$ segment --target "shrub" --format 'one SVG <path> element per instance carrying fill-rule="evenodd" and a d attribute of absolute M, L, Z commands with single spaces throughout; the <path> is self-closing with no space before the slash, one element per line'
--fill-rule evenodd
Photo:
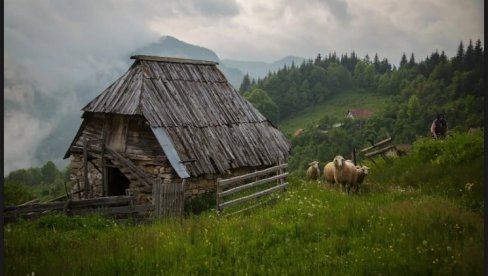
<path fill-rule="evenodd" d="M 216 196 L 215 192 L 210 192 L 194 198 L 185 202 L 185 206 L 184 207 L 185 213 L 190 214 L 199 214 L 204 211 L 209 210 L 212 208 L 215 208 L 216 200 Z"/>
<path fill-rule="evenodd" d="M 459 201 L 472 210 L 482 211 L 484 204 L 483 169 L 484 158 L 483 133 L 454 133 L 443 140 L 437 140 L 421 138 L 414 143 L 411 154 L 405 157 L 390 159 L 387 163 L 379 158 L 376 165 L 371 164 L 371 174 L 368 181 L 375 185 L 408 187 L 417 188 L 426 193 L 446 196 Z"/>
<path fill-rule="evenodd" d="M 6 206 L 17 205 L 31 200 L 35 198 L 33 194 L 30 192 L 28 188 L 21 184 L 16 181 L 9 180 L 5 180 L 4 185 L 4 206 Z"/>

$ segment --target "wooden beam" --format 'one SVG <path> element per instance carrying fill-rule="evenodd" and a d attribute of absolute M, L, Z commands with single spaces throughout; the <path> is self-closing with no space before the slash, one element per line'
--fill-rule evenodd
<path fill-rule="evenodd" d="M 288 164 L 284 164 L 276 166 L 263 170 L 244 175 L 226 179 L 222 180 L 220 180 L 219 185 L 221 185 L 221 187 L 224 187 L 230 184 L 240 181 L 268 174 L 276 171 L 282 169 L 287 168 Z"/>
<path fill-rule="evenodd" d="M 102 184 L 102 196 L 108 196 L 108 185 L 107 176 L 106 178 L 107 172 L 105 166 L 105 129 L 103 126 L 102 130 L 101 139 L 101 156 L 100 160 L 101 164 Z"/>
<path fill-rule="evenodd" d="M 253 194 L 236 199 L 220 204 L 219 208 L 226 208 L 237 204 L 246 201 L 256 198 L 258 198 L 263 196 L 285 188 L 289 185 L 288 184 L 287 182 L 282 184 Z"/>
<path fill-rule="evenodd" d="M 72 201 L 70 205 L 70 209 L 85 208 L 97 207 L 104 206 L 118 206 L 128 204 L 133 200 L 134 200 L 134 196 L 115 196 L 113 197 L 106 197 L 87 199 L 76 201 Z M 12 206 L 4 208 L 4 212 L 12 212 L 16 213 L 23 212 L 40 212 L 50 210 L 63 210 L 66 202 L 61 202 L 36 203 L 28 205 Z"/>
<path fill-rule="evenodd" d="M 219 195 L 221 194 L 223 190 L 221 184 L 220 186 L 220 182 L 223 180 L 220 178 L 217 179 L 217 180 L 216 203 L 216 208 L 217 212 L 221 212 L 222 208 L 221 210 L 220 206 L 222 202 L 222 197 Z"/>
<path fill-rule="evenodd" d="M 393 139 L 390 137 L 387 138 L 377 143 L 372 146 L 362 149 L 361 152 L 363 152 L 363 153 L 375 148 L 384 144 L 391 141 Z"/>
<path fill-rule="evenodd" d="M 218 193 L 218 197 L 222 197 L 236 193 L 243 190 L 261 185 L 272 181 L 286 178 L 289 172 L 285 172 L 285 173 L 264 179 L 259 180 L 243 185 L 233 188 L 223 192 Z"/>
<path fill-rule="evenodd" d="M 97 171 L 101 173 L 102 172 L 100 168 L 92 161 L 94 160 L 89 160 L 89 161 L 94 167 Z"/>
<path fill-rule="evenodd" d="M 87 141 L 85 136 L 83 136 L 83 159 L 84 173 L 83 171 L 84 177 L 84 192 L 85 190 L 84 197 L 85 199 L 88 198 L 88 189 L 89 191 L 88 184 L 89 186 L 88 179 L 88 156 L 87 145 Z"/>
<path fill-rule="evenodd" d="M 136 178 L 149 187 L 152 187 L 155 183 L 156 182 L 143 171 L 139 167 L 129 160 L 123 157 L 122 155 L 108 147 L 104 148 L 110 155 L 114 157 L 114 161 L 118 162 L 121 165 L 129 169 Z"/>
<path fill-rule="evenodd" d="M 395 146 L 393 145 L 389 145 L 391 146 L 388 146 L 384 148 L 368 153 L 365 154 L 365 157 L 369 157 L 384 153 L 392 149 L 395 149 Z"/>

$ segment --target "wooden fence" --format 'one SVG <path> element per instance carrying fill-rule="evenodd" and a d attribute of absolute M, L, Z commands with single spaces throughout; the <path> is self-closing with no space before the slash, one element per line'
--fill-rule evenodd
<path fill-rule="evenodd" d="M 376 164 L 373 158 L 374 157 L 378 155 L 379 155 L 384 159 L 386 160 L 386 157 L 385 157 L 388 152 L 393 152 L 398 155 L 398 151 L 396 147 L 392 142 L 392 139 L 393 138 L 389 137 L 369 147 L 365 148 L 361 150 L 361 153 L 364 154 L 364 157 L 369 159 L 375 164 Z"/>
<path fill-rule="evenodd" d="M 288 183 L 284 181 L 288 174 L 285 170 L 288 164 L 282 164 L 267 169 L 227 179 L 218 179 L 217 182 L 216 205 L 217 211 L 220 213 L 226 208 L 249 201 L 249 200 L 256 199 L 269 194 L 286 189 Z M 257 187 L 273 181 L 276 181 L 276 186 L 274 186 L 258 192 L 238 198 L 227 201 L 224 200 L 224 197 L 252 188 Z M 237 186 L 238 183 L 249 179 L 261 177 L 262 176 L 267 176 L 266 178 L 253 181 L 253 182 Z M 235 213 L 241 212 L 258 206 L 262 204 L 257 204 L 238 211 Z M 273 176 L 268 176 L 272 174 L 277 174 Z"/>
<path fill-rule="evenodd" d="M 111 216 L 122 216 L 144 214 L 154 209 L 154 205 L 134 205 L 135 196 L 113 196 L 111 197 L 102 197 L 98 198 L 77 200 L 75 201 L 70 200 L 59 202 L 38 203 L 34 202 L 30 204 L 26 203 L 21 205 L 8 207 L 4 208 L 4 222 L 11 222 L 20 219 L 35 219 L 55 211 L 62 212 L 69 215 L 84 215 L 96 213 Z"/>
<path fill-rule="evenodd" d="M 163 184 L 159 178 L 153 186 L 153 198 L 154 212 L 156 217 L 179 217 L 183 216 L 184 212 L 184 201 L 185 183 L 185 179 L 180 183 L 171 183 Z"/>

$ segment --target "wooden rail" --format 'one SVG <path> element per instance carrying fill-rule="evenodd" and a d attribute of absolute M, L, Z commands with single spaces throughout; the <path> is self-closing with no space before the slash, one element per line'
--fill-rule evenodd
<path fill-rule="evenodd" d="M 220 213 L 226 208 L 268 195 L 272 193 L 286 189 L 289 184 L 285 180 L 289 173 L 283 171 L 287 168 L 287 164 L 282 164 L 276 166 L 252 173 L 227 179 L 218 179 L 217 182 L 216 205 L 217 211 Z M 260 186 L 275 181 L 276 181 L 277 185 L 255 193 L 238 198 L 233 199 L 228 201 L 224 201 L 224 197 L 252 188 Z M 245 180 L 268 175 L 276 172 L 276 175 L 253 181 L 253 182 L 237 186 L 234 185 Z M 261 205 L 259 204 L 244 209 L 246 210 Z M 224 191 L 224 188 L 230 187 L 232 187 Z M 237 212 L 244 211 L 241 210 Z"/>
<path fill-rule="evenodd" d="M 376 164 L 373 158 L 374 157 L 378 155 L 379 155 L 384 159 L 386 160 L 385 156 L 387 152 L 393 151 L 398 154 L 398 151 L 396 147 L 392 142 L 392 139 L 393 138 L 389 137 L 369 147 L 365 148 L 360 151 L 364 156 L 364 157 L 369 159 L 375 164 Z"/>
<path fill-rule="evenodd" d="M 35 203 L 12 206 L 4 208 L 5 222 L 9 222 L 17 220 L 20 218 L 27 219 L 34 219 L 54 211 L 58 211 L 67 214 L 73 214 L 82 215 L 96 213 L 107 215 L 141 214 L 154 210 L 154 205 L 134 205 L 135 197 L 133 196 L 114 196 L 112 197 L 105 197 L 79 200 L 73 201 L 69 200 L 61 202 Z"/>

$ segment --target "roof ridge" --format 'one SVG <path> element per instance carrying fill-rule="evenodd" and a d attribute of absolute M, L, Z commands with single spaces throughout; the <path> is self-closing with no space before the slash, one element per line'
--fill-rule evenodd
<path fill-rule="evenodd" d="M 130 57 L 132 59 L 139 60 L 154 61 L 159 62 L 180 63 L 190 64 L 203 65 L 217 65 L 220 63 L 213 61 L 204 60 L 188 59 L 184 58 L 166 57 L 159 56 L 143 55 L 134 55 Z"/>

